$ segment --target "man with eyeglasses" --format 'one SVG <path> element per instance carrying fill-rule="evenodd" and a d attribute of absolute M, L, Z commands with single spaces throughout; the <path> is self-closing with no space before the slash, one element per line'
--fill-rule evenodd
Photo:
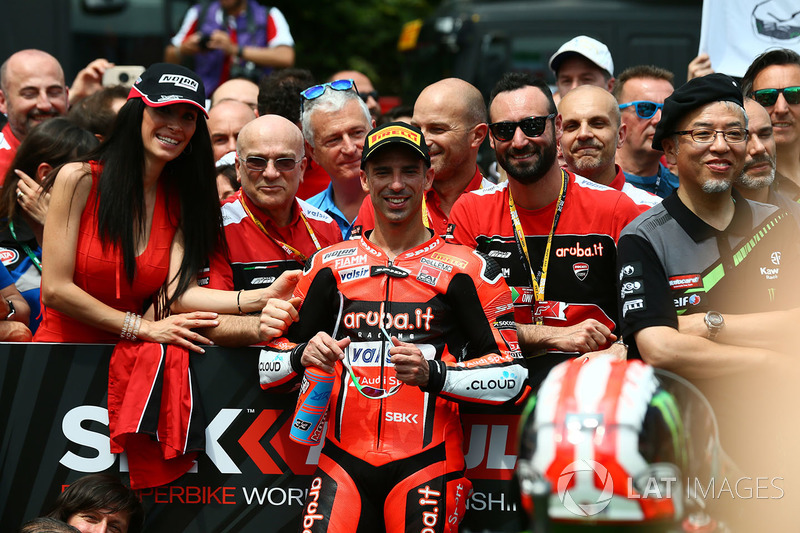
<path fill-rule="evenodd" d="M 519 353 L 509 291 L 495 263 L 465 247 L 450 245 L 422 224 L 422 197 L 434 179 L 428 149 L 421 130 L 397 121 L 370 131 L 365 141 L 360 180 L 375 209 L 375 228 L 356 241 L 347 241 L 320 251 L 310 259 L 294 295 L 303 298 L 298 321 L 288 329 L 287 338 L 304 343 L 274 342 L 260 354 L 259 369 L 261 385 L 267 390 L 289 385 L 311 365 L 335 374 L 324 444 L 302 517 L 304 531 L 408 531 L 455 532 L 463 516 L 472 485 L 464 476 L 465 464 L 458 402 L 476 402 L 489 406 L 517 402 L 525 392 L 526 370 Z"/>
<path fill-rule="evenodd" d="M 625 358 L 625 346 L 617 341 L 616 293 L 613 287 L 616 255 L 616 241 L 623 227 L 640 213 L 639 207 L 623 193 L 600 185 L 561 169 L 556 162 L 557 143 L 562 133 L 562 118 L 557 112 L 550 90 L 544 82 L 524 73 L 510 73 L 503 76 L 492 91 L 490 101 L 490 140 L 498 161 L 510 178 L 495 188 L 467 193 L 461 196 L 451 211 L 449 234 L 454 242 L 476 248 L 498 262 L 511 289 L 521 347 L 527 358 L 532 382 L 537 384 L 553 366 L 567 359 L 580 356 L 591 357 L 600 352 L 610 352 L 621 358 Z"/>
<path fill-rule="evenodd" d="M 777 151 L 776 182 L 778 190 L 790 197 L 795 201 L 800 201 L 800 55 L 793 50 L 785 49 L 767 51 L 756 58 L 745 73 L 742 82 L 744 93 L 766 108 L 770 115 Z"/>
<path fill-rule="evenodd" d="M 568 170 L 595 182 L 623 192 L 644 210 L 662 201 L 659 197 L 637 188 L 626 182 L 623 171 L 615 162 L 616 151 L 626 140 L 626 128 L 621 124 L 620 111 L 615 98 L 606 90 L 590 85 L 585 85 L 572 90 L 559 102 L 558 109 L 562 117 L 562 136 L 560 142 L 561 150 Z"/>
<path fill-rule="evenodd" d="M 795 353 L 779 353 L 772 339 L 758 333 L 741 343 L 725 318 L 731 315 L 757 316 L 773 311 L 786 311 L 800 306 L 800 230 L 794 218 L 779 207 L 749 201 L 730 187 L 740 175 L 746 159 L 748 132 L 741 88 L 731 77 L 717 73 L 690 80 L 666 99 L 653 142 L 655 149 L 663 149 L 669 162 L 679 169 L 680 186 L 676 193 L 640 216 L 624 230 L 619 242 L 619 302 L 623 334 L 630 345 L 629 356 L 639 356 L 648 364 L 677 373 L 695 383 L 710 401 L 719 422 L 720 442 L 744 478 L 754 478 L 767 472 L 787 472 L 786 479 L 797 479 L 785 458 L 794 456 L 795 441 L 782 442 L 786 420 L 770 416 L 776 405 L 792 401 L 786 388 L 796 387 Z M 758 509 L 756 498 L 751 502 L 737 500 L 737 511 L 748 518 L 762 515 L 770 520 L 784 510 L 772 499 L 768 508 Z M 741 525 L 743 531 L 756 531 L 760 524 Z"/>
<path fill-rule="evenodd" d="M 679 168 L 682 183 L 676 193 L 638 218 L 623 231 L 619 245 L 620 309 L 623 335 L 629 341 L 631 354 L 639 354 L 648 364 L 674 371 L 689 378 L 708 378 L 745 371 L 763 363 L 772 355 L 767 350 L 749 349 L 712 342 L 724 327 L 724 313 L 762 312 L 798 306 L 800 293 L 796 276 L 800 262 L 800 231 L 794 219 L 778 207 L 748 201 L 731 187 L 742 171 L 746 157 L 748 131 L 741 90 L 737 82 L 722 73 L 692 79 L 667 98 L 653 141 L 654 148 L 663 149 L 668 160 Z M 679 332 L 678 316 L 704 312 L 708 338 L 699 338 Z"/>
<path fill-rule="evenodd" d="M 612 93 L 620 104 L 621 120 L 627 131 L 625 142 L 617 149 L 616 162 L 622 169 L 627 183 L 665 199 L 678 187 L 678 178 L 660 161 L 664 153 L 652 148 L 652 139 L 661 116 L 661 110 L 664 101 L 673 91 L 673 74 L 665 69 L 650 65 L 641 65 L 628 68 L 620 74 Z"/>
<path fill-rule="evenodd" d="M 227 245 L 227 251 L 218 251 L 210 259 L 209 268 L 198 275 L 198 284 L 214 289 L 240 291 L 270 286 L 284 271 L 301 269 L 308 258 L 319 249 L 341 241 L 341 234 L 335 222 L 324 213 L 295 197 L 305 166 L 303 138 L 299 129 L 285 118 L 275 115 L 265 115 L 247 123 L 240 131 L 237 142 L 236 172 L 242 187 L 222 206 L 223 222 Z M 243 346 L 266 341 L 258 316 L 220 315 L 220 326 L 206 331 L 217 344 Z M 284 310 L 277 313 L 293 312 L 288 303 L 272 302 Z M 266 313 L 263 320 L 270 320 Z"/>
<path fill-rule="evenodd" d="M 331 181 L 326 190 L 308 199 L 308 203 L 330 215 L 338 223 L 344 240 L 350 239 L 359 210 L 366 195 L 360 184 L 360 162 L 366 134 L 375 124 L 365 103 L 359 95 L 357 84 L 351 79 L 339 79 L 311 87 L 301 92 L 302 101 L 301 122 L 307 149 L 312 158 L 330 177 Z"/>

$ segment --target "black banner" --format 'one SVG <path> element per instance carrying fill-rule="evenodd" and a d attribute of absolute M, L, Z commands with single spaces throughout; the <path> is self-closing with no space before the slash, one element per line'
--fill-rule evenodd
<path fill-rule="evenodd" d="M 258 387 L 258 348 L 228 349 L 213 347 L 191 357 L 207 419 L 205 454 L 201 454 L 194 469 L 171 484 L 140 492 L 147 514 L 145 530 L 151 533 L 170 532 L 250 531 L 297 532 L 302 506 L 321 448 L 299 445 L 287 439 L 297 394 L 269 394 Z M 0 523 L 13 532 L 22 523 L 46 512 L 63 487 L 89 473 L 107 472 L 127 477 L 127 458 L 109 453 L 107 398 L 108 365 L 113 346 L 96 345 L 0 344 Z M 515 461 L 516 414 L 494 412 L 490 414 L 464 414 L 465 452 L 474 490 L 461 531 L 518 531 L 517 512 L 509 482 Z"/>

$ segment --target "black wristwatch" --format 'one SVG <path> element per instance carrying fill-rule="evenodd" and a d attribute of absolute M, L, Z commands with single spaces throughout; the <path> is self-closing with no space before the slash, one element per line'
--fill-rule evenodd
<path fill-rule="evenodd" d="M 16 314 L 16 310 L 12 300 L 6 298 L 6 302 L 9 308 L 9 311 L 7 315 L 4 320 L 10 320 Z"/>
<path fill-rule="evenodd" d="M 708 311 L 705 316 L 704 321 L 708 330 L 708 340 L 714 340 L 719 333 L 723 328 L 725 324 L 724 318 L 722 314 L 716 311 Z"/>

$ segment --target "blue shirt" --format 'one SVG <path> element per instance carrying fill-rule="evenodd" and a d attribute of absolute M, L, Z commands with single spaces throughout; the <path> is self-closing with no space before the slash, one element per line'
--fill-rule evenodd
<path fill-rule="evenodd" d="M 624 171 L 626 182 L 638 188 L 657 195 L 662 198 L 665 198 L 678 188 L 679 182 L 678 177 L 669 171 L 663 164 L 659 162 L 657 175 L 642 177 Z"/>
<path fill-rule="evenodd" d="M 349 240 L 351 235 L 355 220 L 348 222 L 346 218 L 339 208 L 335 204 L 333 198 L 333 186 L 331 182 L 325 190 L 310 198 L 306 202 L 323 211 L 333 218 L 338 225 L 342 233 L 343 240 Z"/>

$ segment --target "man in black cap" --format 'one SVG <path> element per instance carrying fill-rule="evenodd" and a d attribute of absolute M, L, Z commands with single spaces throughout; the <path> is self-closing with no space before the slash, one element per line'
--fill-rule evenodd
<path fill-rule="evenodd" d="M 799 303 L 796 279 L 792 277 L 800 259 L 798 230 L 793 220 L 778 208 L 748 201 L 731 187 L 741 173 L 745 161 L 748 132 L 741 89 L 733 79 L 723 74 L 713 74 L 691 80 L 667 98 L 653 141 L 654 149 L 663 149 L 669 162 L 678 166 L 681 178 L 680 188 L 661 204 L 640 216 L 624 229 L 619 241 L 620 307 L 623 336 L 631 341 L 631 353 L 639 353 L 647 363 L 672 370 L 691 378 L 703 378 L 733 373 L 762 364 L 774 354 L 762 350 L 723 345 L 713 342 L 724 326 L 724 313 L 748 313 L 790 308 Z M 678 315 L 706 312 L 707 338 L 685 335 L 678 332 Z"/>
<path fill-rule="evenodd" d="M 742 344 L 726 333 L 726 314 L 750 314 L 789 309 L 800 305 L 800 284 L 796 283 L 800 257 L 800 232 L 794 218 L 778 207 L 745 200 L 731 185 L 742 172 L 746 154 L 748 124 L 740 86 L 731 78 L 721 73 L 690 80 L 666 99 L 653 141 L 653 148 L 664 150 L 668 161 L 679 168 L 680 186 L 676 192 L 629 224 L 620 236 L 618 263 L 622 333 L 630 345 L 629 355 L 639 354 L 648 364 L 677 373 L 694 381 L 709 398 L 719 419 L 722 444 L 740 467 L 750 474 L 766 475 L 774 465 L 764 460 L 780 454 L 780 446 L 766 450 L 763 443 L 755 444 L 747 435 L 772 435 L 774 430 L 763 418 L 780 399 L 770 396 L 771 390 L 786 394 L 779 377 L 787 375 L 789 356 L 770 349 L 768 339 L 756 339 Z M 703 314 L 702 327 L 696 327 L 699 319 L 689 321 L 695 327 L 685 328 L 687 316 Z"/>
<path fill-rule="evenodd" d="M 433 176 L 427 145 L 420 129 L 395 121 L 368 133 L 362 155 L 361 183 L 371 199 L 375 214 L 375 230 L 365 232 L 359 241 L 346 241 L 321 250 L 309 260 L 294 295 L 304 298 L 297 323 L 290 327 L 286 337 L 301 344 L 274 343 L 260 354 L 260 379 L 263 389 L 286 385 L 312 365 L 335 374 L 323 450 L 309 492 L 302 520 L 304 531 L 456 531 L 472 484 L 464 477 L 465 463 L 458 402 L 479 402 L 487 406 L 517 401 L 524 392 L 527 375 L 518 347 L 510 293 L 496 264 L 468 248 L 452 245 L 424 226 L 421 214 L 423 194 L 431 187 Z"/>

